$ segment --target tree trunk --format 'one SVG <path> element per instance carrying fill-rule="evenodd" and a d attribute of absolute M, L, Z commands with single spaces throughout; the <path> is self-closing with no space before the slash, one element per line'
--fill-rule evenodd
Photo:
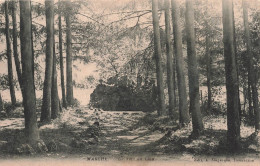
<path fill-rule="evenodd" d="M 180 12 L 179 5 L 177 1 L 178 0 L 172 0 L 172 18 L 173 26 L 174 40 L 174 44 L 176 60 L 177 81 L 178 88 L 179 102 L 179 123 L 182 125 L 184 125 L 188 123 L 189 121 L 189 116 L 187 104 L 187 100 L 186 83 L 184 73 L 184 62 L 182 48 L 182 34 L 180 22 Z"/>
<path fill-rule="evenodd" d="M 70 16 L 71 10 L 71 1 L 69 0 L 66 3 L 66 42 L 67 46 L 66 51 L 66 74 L 67 82 L 66 86 L 67 90 L 67 104 L 71 106 L 73 105 L 74 98 L 73 97 L 73 90 L 72 73 L 72 52 L 71 35 L 71 20 Z"/>
<path fill-rule="evenodd" d="M 152 0 L 152 13 L 153 21 L 154 39 L 154 45 L 156 64 L 156 72 L 157 80 L 158 96 L 159 106 L 158 110 L 158 114 L 159 116 L 165 114 L 165 108 L 166 110 L 165 103 L 164 95 L 163 78 L 163 73 L 161 63 L 161 58 L 162 54 L 160 40 L 159 20 L 158 15 L 158 0 Z"/>
<path fill-rule="evenodd" d="M 33 59 L 32 52 L 32 48 L 31 43 L 32 45 L 31 36 L 31 10 L 30 1 L 19 1 L 20 3 L 20 35 L 21 51 L 22 73 L 24 94 L 24 98 L 23 100 L 25 119 L 25 134 L 27 139 L 29 143 L 32 143 L 40 139 L 39 134 L 37 122 L 36 107 L 36 98 L 34 88 L 33 72 L 32 69 L 33 64 L 32 57 Z"/>
<path fill-rule="evenodd" d="M 233 2 L 232 3 L 232 15 L 233 23 L 232 21 L 233 25 L 233 29 L 234 41 L 235 52 L 235 56 L 237 71 L 237 75 L 238 87 L 237 91 L 238 89 L 238 105 L 240 117 L 240 122 L 241 120 L 242 111 L 241 108 L 240 96 L 239 83 L 240 85 L 239 79 L 239 75 L 238 60 L 237 49 L 236 40 L 235 25 L 234 11 Z"/>
<path fill-rule="evenodd" d="M 172 66 L 173 70 L 173 75 L 172 73 L 173 77 L 173 87 L 174 91 L 172 92 L 174 92 L 173 97 L 174 95 L 174 101 L 175 105 L 174 110 L 178 109 L 177 108 L 177 97 L 176 90 L 177 92 L 176 79 L 176 59 L 173 51 L 173 68 Z M 173 41 L 172 43 L 172 49 L 173 47 Z"/>
<path fill-rule="evenodd" d="M 187 45 L 188 65 L 189 87 L 190 105 L 190 111 L 192 114 L 193 133 L 195 136 L 199 135 L 203 128 L 202 118 L 200 108 L 200 104 L 199 79 L 199 75 L 197 65 L 196 51 L 195 44 L 195 40 L 194 21 L 193 0 L 186 0 L 186 19 L 185 17 L 186 23 L 187 41 Z"/>
<path fill-rule="evenodd" d="M 54 33 L 53 26 L 54 28 L 53 11 L 53 0 L 47 0 L 45 1 L 46 23 L 47 34 L 46 47 L 46 61 L 45 76 L 43 93 L 43 97 L 41 115 L 41 121 L 44 122 L 49 122 L 51 119 L 51 95 L 52 83 L 53 63 L 53 48 L 54 42 L 53 44 L 54 38 Z"/>
<path fill-rule="evenodd" d="M 6 50 L 8 65 L 8 78 L 10 91 L 11 101 L 13 106 L 15 106 L 16 102 L 15 90 L 14 85 L 13 78 L 12 61 L 11 43 L 10 41 L 9 24 L 8 7 L 8 3 L 10 3 L 6 0 L 5 3 L 5 19 L 6 23 L 5 26 L 6 42 L 7 50 Z"/>
<path fill-rule="evenodd" d="M 206 22 L 206 32 L 207 30 L 206 39 L 206 58 L 207 64 L 206 62 L 207 66 L 207 80 L 208 96 L 208 104 L 207 108 L 210 113 L 212 109 L 212 98 L 211 83 L 211 60 L 210 47 L 209 49 L 210 45 L 210 41 L 209 30 L 208 22 Z"/>
<path fill-rule="evenodd" d="M 64 76 L 64 71 L 63 58 L 63 54 L 62 41 L 63 43 L 62 36 L 62 28 L 61 11 L 61 2 L 59 1 L 58 9 L 59 13 L 58 20 L 59 18 L 59 46 L 60 62 L 60 68 L 61 82 L 62 98 L 62 106 L 65 108 L 67 108 L 67 104 L 65 91 Z"/>
<path fill-rule="evenodd" d="M 238 83 L 237 74 L 236 59 L 235 55 L 234 34 L 233 22 L 232 5 L 232 0 L 222 0 L 223 16 L 223 31 L 224 53 L 225 66 L 226 80 L 227 102 L 227 125 L 228 129 L 227 134 L 227 139 L 228 145 L 230 150 L 233 151 L 238 149 L 240 145 L 239 138 L 240 140 L 240 119 L 239 115 L 238 96 Z"/>
<path fill-rule="evenodd" d="M 260 126 L 259 121 L 260 117 L 259 116 L 259 104 L 258 97 L 257 82 L 255 79 L 255 75 L 253 66 L 254 66 L 253 60 L 252 49 L 251 43 L 249 26 L 248 19 L 248 5 L 246 0 L 243 0 L 243 16 L 245 32 L 245 37 L 247 49 L 248 65 L 248 82 L 251 86 L 252 89 L 253 105 L 255 116 L 255 130 L 258 131 Z"/>
<path fill-rule="evenodd" d="M 0 94 L 0 112 L 4 110 L 4 104 L 2 99 L 1 92 Z"/>
<path fill-rule="evenodd" d="M 252 95 L 250 83 L 248 83 L 248 97 L 249 111 L 249 116 L 250 120 L 253 120 L 254 119 L 254 115 L 252 103 Z"/>
<path fill-rule="evenodd" d="M 31 40 L 32 44 L 31 42 L 32 49 L 32 53 L 33 59 L 32 57 L 32 62 L 34 65 L 34 49 L 33 34 L 33 27 L 32 29 L 33 25 L 32 18 L 32 12 L 30 16 L 31 18 Z M 33 78 L 34 82 L 33 81 L 34 88 L 34 92 L 35 90 L 35 78 L 34 80 L 35 76 L 35 70 L 33 65 L 32 68 L 33 74 Z M 30 0 L 30 4 L 31 6 L 31 2 Z"/>
<path fill-rule="evenodd" d="M 53 32 L 53 66 L 52 81 L 51 98 L 51 117 L 52 119 L 56 119 L 58 117 L 60 110 L 60 105 L 59 105 L 60 103 L 58 94 L 57 77 L 56 61 L 55 46 L 55 36 Z M 54 29 L 54 23 L 53 25 L 53 31 Z"/>
<path fill-rule="evenodd" d="M 165 15 L 166 39 L 167 60 L 167 80 L 168 86 L 169 104 L 169 115 L 172 119 L 173 117 L 173 113 L 175 109 L 175 105 L 174 92 L 175 91 L 174 87 L 174 83 L 173 62 L 173 46 L 171 40 L 170 23 L 170 5 L 169 0 L 165 0 Z"/>
<path fill-rule="evenodd" d="M 22 96 L 23 94 L 22 83 L 22 79 L 21 66 L 19 58 L 18 51 L 17 36 L 18 36 L 17 32 L 17 28 L 16 13 L 16 1 L 12 1 L 12 22 L 13 28 L 12 32 L 13 36 L 13 50 L 15 63 L 16 69 L 18 80 L 21 90 Z"/>

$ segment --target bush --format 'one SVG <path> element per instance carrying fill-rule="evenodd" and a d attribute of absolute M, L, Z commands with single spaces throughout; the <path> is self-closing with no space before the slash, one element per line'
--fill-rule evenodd
<path fill-rule="evenodd" d="M 135 84 L 125 78 L 124 78 L 117 80 L 114 78 L 109 78 L 107 85 L 102 82 L 96 86 L 95 90 L 93 92 L 90 96 L 90 106 L 96 108 L 100 108 L 104 110 L 125 111 L 134 111 L 132 110 L 139 111 L 147 111 L 145 112 L 157 110 L 156 109 L 156 92 L 155 90 L 156 88 L 153 81 L 146 81 L 144 85 L 140 86 L 135 86 Z"/>

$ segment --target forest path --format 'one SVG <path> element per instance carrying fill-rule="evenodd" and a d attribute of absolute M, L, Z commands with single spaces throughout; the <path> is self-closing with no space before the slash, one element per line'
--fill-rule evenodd
<path fill-rule="evenodd" d="M 213 156 L 216 157 L 216 155 L 221 158 L 226 157 L 218 148 L 219 140 L 223 139 L 226 135 L 226 118 L 221 116 L 214 116 L 204 117 L 205 133 L 199 139 L 191 140 L 189 136 L 192 130 L 191 122 L 188 126 L 181 129 L 176 129 L 176 124 L 169 120 L 167 122 L 167 116 L 157 117 L 156 112 L 152 113 L 146 113 L 138 111 L 104 111 L 92 110 L 85 106 L 81 106 L 64 110 L 60 117 L 54 120 L 50 123 L 44 125 L 39 128 L 41 137 L 49 148 L 50 143 L 55 142 L 59 148 L 50 150 L 46 153 L 39 154 L 34 157 L 47 158 L 73 158 L 88 159 L 90 157 L 105 157 L 109 159 L 138 160 L 171 160 L 194 161 L 194 157 L 197 155 L 201 157 Z M 0 143 L 10 142 L 11 143 L 21 140 L 23 134 L 24 124 L 22 109 L 15 109 L 16 117 L 9 117 L 1 120 L 0 125 Z M 241 127 L 241 135 L 244 140 L 254 132 L 254 128 L 243 125 Z M 22 154 L 7 153 L 4 151 L 0 151 L 0 158 L 18 158 L 29 157 Z M 98 133 L 97 135 L 98 141 L 90 137 L 91 130 L 96 122 L 99 122 Z M 254 159 L 257 154 L 251 152 L 245 155 L 244 153 L 240 155 Z M 78 140 L 77 146 L 72 145 L 73 140 Z M 168 134 L 167 130 L 174 131 Z"/>
<path fill-rule="evenodd" d="M 86 111 L 88 115 L 84 115 L 85 110 L 81 112 L 83 113 L 81 116 L 86 118 L 86 121 L 92 125 L 95 121 L 98 121 L 100 125 L 100 132 L 99 143 L 93 148 L 91 148 L 91 154 L 99 154 L 120 157 L 128 156 L 128 155 L 132 156 L 137 156 L 141 155 L 145 156 L 151 153 L 155 155 L 162 152 L 154 152 L 157 150 L 155 147 L 156 142 L 160 140 L 165 134 L 159 131 L 152 131 L 147 128 L 147 126 L 139 126 L 140 119 L 144 117 L 146 114 L 142 112 L 138 111 L 99 111 Z"/>

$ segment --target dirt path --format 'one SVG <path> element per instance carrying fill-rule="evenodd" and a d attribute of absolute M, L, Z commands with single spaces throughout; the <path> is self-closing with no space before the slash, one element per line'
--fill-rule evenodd
<path fill-rule="evenodd" d="M 72 108 L 64 111 L 60 117 L 49 124 L 40 127 L 41 137 L 47 145 L 52 141 L 61 142 L 65 150 L 50 151 L 46 153 L 37 155 L 36 157 L 45 158 L 77 158 L 86 159 L 89 157 L 106 157 L 110 159 L 128 159 L 135 160 L 139 159 L 160 160 L 172 160 L 193 161 L 196 155 L 205 156 L 209 155 L 215 157 L 218 153 L 215 147 L 218 147 L 219 139 L 225 137 L 226 130 L 222 127 L 226 124 L 225 118 L 214 117 L 208 118 L 204 118 L 205 134 L 196 140 L 189 140 L 188 138 L 192 129 L 191 125 L 171 133 L 170 137 L 165 137 L 167 132 L 152 128 L 157 123 L 164 126 L 164 119 L 157 118 L 156 113 L 153 118 L 150 118 L 151 114 L 135 111 L 105 111 L 91 110 L 87 107 L 82 106 L 78 108 Z M 9 118 L 1 120 L 0 127 L 0 143 L 10 141 L 17 136 L 18 132 L 23 133 L 24 125 L 24 120 L 21 116 L 20 118 Z M 71 145 L 72 140 L 79 137 L 80 140 L 89 140 L 81 134 L 87 131 L 95 122 L 99 122 L 99 129 L 98 142 L 92 143 L 86 142 L 83 146 L 75 147 Z M 4 153 L 0 150 L 0 158 L 21 158 L 21 155 L 16 155 L 12 153 Z M 253 132 L 253 128 L 244 128 L 247 126 L 242 126 L 242 134 L 245 138 Z M 257 154 L 252 153 L 245 155 L 254 159 Z M 174 127 L 174 123 L 169 126 Z M 220 153 L 220 158 L 223 157 Z"/>
<path fill-rule="evenodd" d="M 153 132 L 146 128 L 142 126 L 138 127 L 137 124 L 141 118 L 146 114 L 142 112 L 132 111 L 120 111 L 122 112 L 115 111 L 111 111 L 107 112 L 103 111 L 94 111 L 89 115 L 90 111 L 88 111 L 88 117 L 86 120 L 90 123 L 94 123 L 95 120 L 99 121 L 101 130 L 101 134 L 99 139 L 99 143 L 92 150 L 91 154 L 98 154 L 121 157 L 122 156 L 127 156 L 132 155 L 130 156 L 146 155 L 151 154 L 151 152 L 155 151 L 155 146 L 156 142 L 160 140 L 165 134 L 158 131 Z M 82 117 L 86 117 L 83 110 Z M 156 155 L 156 153 L 153 154 Z"/>

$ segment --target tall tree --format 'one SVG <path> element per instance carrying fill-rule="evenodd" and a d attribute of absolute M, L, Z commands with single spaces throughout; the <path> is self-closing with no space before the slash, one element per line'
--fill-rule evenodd
<path fill-rule="evenodd" d="M 13 39 L 13 51 L 15 63 L 16 69 L 18 80 L 21 90 L 21 91 L 23 95 L 22 83 L 22 79 L 21 66 L 19 58 L 18 51 L 17 36 L 18 36 L 17 32 L 17 28 L 16 13 L 16 1 L 12 1 L 12 23 L 13 27 L 12 31 Z"/>
<path fill-rule="evenodd" d="M 60 103 L 58 94 L 57 77 L 56 61 L 55 46 L 55 37 L 53 32 L 53 66 L 52 81 L 51 98 L 51 117 L 52 119 L 56 119 L 57 118 L 60 111 L 60 105 L 59 105 Z M 53 31 L 54 29 L 54 23 L 53 25 Z M 52 16 L 54 17 L 54 15 Z M 52 19 L 54 20 L 54 18 Z"/>
<path fill-rule="evenodd" d="M 224 53 L 225 67 L 226 79 L 227 101 L 227 125 L 228 129 L 227 134 L 227 140 L 229 147 L 230 150 L 235 150 L 239 148 L 240 130 L 240 118 L 239 114 L 238 97 L 238 83 L 237 74 L 236 59 L 235 55 L 234 36 L 233 32 L 234 34 L 233 13 L 232 14 L 233 9 L 232 0 L 222 0 L 223 20 L 223 31 Z"/>
<path fill-rule="evenodd" d="M 21 53 L 22 73 L 24 94 L 23 103 L 24 107 L 25 121 L 25 133 L 26 137 L 28 140 L 28 142 L 32 143 L 39 140 L 40 139 L 39 135 L 38 124 L 37 126 L 36 104 L 36 98 L 34 88 L 34 84 L 32 66 L 34 66 L 32 59 L 33 58 L 32 53 L 32 48 L 31 43 L 32 45 L 31 36 L 31 10 L 30 1 L 19 1 L 20 3 L 20 33 Z"/>
<path fill-rule="evenodd" d="M 66 37 L 66 46 L 67 44 L 66 53 L 66 76 L 67 82 L 66 86 L 67 94 L 67 104 L 71 106 L 72 104 L 73 106 L 73 99 L 74 101 L 73 94 L 73 90 L 72 73 L 72 52 L 71 35 L 71 2 L 72 1 L 68 0 L 66 2 Z"/>
<path fill-rule="evenodd" d="M 196 51 L 195 44 L 195 40 L 194 21 L 194 17 L 193 0 L 186 0 L 186 13 L 185 18 L 186 22 L 187 42 L 187 46 L 188 64 L 188 68 L 189 86 L 190 106 L 190 111 L 192 114 L 193 133 L 196 137 L 203 129 L 202 116 L 201 114 L 200 107 L 199 80 L 199 75 L 197 65 Z"/>
<path fill-rule="evenodd" d="M 62 25 L 61 12 L 62 14 L 61 7 L 61 1 L 60 0 L 58 6 L 59 16 L 58 15 L 59 24 L 58 22 L 59 28 L 59 47 L 60 63 L 60 68 L 61 82 L 62 98 L 62 106 L 66 108 L 67 106 L 66 96 L 65 91 L 64 76 L 64 72 L 63 57 L 63 50 L 62 41 L 63 43 L 62 34 Z"/>
<path fill-rule="evenodd" d="M 152 0 L 152 12 L 153 22 L 154 40 L 154 47 L 156 63 L 156 70 L 158 95 L 159 106 L 158 111 L 158 115 L 161 115 L 165 113 L 165 108 L 166 110 L 165 103 L 164 93 L 163 80 L 163 73 L 161 63 L 161 58 L 162 54 L 160 40 L 159 20 L 158 15 L 158 0 Z"/>
<path fill-rule="evenodd" d="M 53 16 L 54 12 L 53 4 L 53 0 L 46 0 L 45 2 L 46 22 L 47 35 L 46 44 L 46 61 L 45 76 L 43 93 L 43 97 L 41 113 L 41 121 L 44 122 L 49 122 L 51 119 L 51 94 L 52 84 L 53 64 L 53 55 L 54 35 L 54 28 L 53 30 L 54 25 L 54 21 Z"/>
<path fill-rule="evenodd" d="M 205 20 L 206 28 L 206 42 L 205 40 L 206 44 L 206 62 L 207 80 L 208 96 L 208 105 L 207 107 L 208 111 L 211 111 L 212 107 L 212 99 L 211 82 L 211 60 L 212 62 L 211 58 L 210 43 L 210 32 L 209 23 L 207 19 Z M 208 15 L 208 7 L 206 10 L 206 15 Z M 208 5 L 208 0 L 207 3 L 206 8 Z"/>
<path fill-rule="evenodd" d="M 10 38 L 9 25 L 8 4 L 9 3 L 8 0 L 6 0 L 5 3 L 5 19 L 6 23 L 5 26 L 6 42 L 7 49 L 6 51 L 7 57 L 8 73 L 8 77 L 10 92 L 12 105 L 14 106 L 16 104 L 16 100 L 14 84 L 13 77 L 12 62 L 12 58 L 11 45 Z"/>
<path fill-rule="evenodd" d="M 248 69 L 248 82 L 249 86 L 248 86 L 249 88 L 251 84 L 252 92 L 253 102 L 253 106 L 255 114 L 255 127 L 256 131 L 258 131 L 260 126 L 259 121 L 260 117 L 259 116 L 259 104 L 258 97 L 257 82 L 254 71 L 254 67 L 252 51 L 252 47 L 251 43 L 249 26 L 248 19 L 248 4 L 247 0 L 243 0 L 243 16 L 245 33 L 245 37 L 247 49 Z"/>
<path fill-rule="evenodd" d="M 210 50 L 209 46 L 210 48 L 210 43 L 209 30 L 208 21 L 206 24 L 207 27 L 206 28 L 207 32 L 206 33 L 206 59 L 207 63 L 206 61 L 207 67 L 206 66 L 207 74 L 207 80 L 208 96 L 208 103 L 207 107 L 208 111 L 211 111 L 212 109 L 212 97 L 211 82 L 211 60 L 212 62 L 211 57 Z"/>
<path fill-rule="evenodd" d="M 173 113 L 175 109 L 175 105 L 174 92 L 175 91 L 174 86 L 174 82 L 173 59 L 173 46 L 171 40 L 170 20 L 170 4 L 169 0 L 165 0 L 164 4 L 165 10 L 165 15 L 166 39 L 167 60 L 167 81 L 168 85 L 169 103 L 169 116 L 172 117 L 173 117 Z"/>
<path fill-rule="evenodd" d="M 239 82 L 239 74 L 238 59 L 237 51 L 236 36 L 235 21 L 234 9 L 234 5 L 232 1 L 232 13 L 233 27 L 234 43 L 235 56 L 236 60 L 237 73 L 238 89 L 237 88 L 238 92 L 238 105 L 240 116 L 241 119 L 242 112 L 240 98 Z"/>
<path fill-rule="evenodd" d="M 34 58 L 35 60 L 34 53 L 34 45 L 33 40 L 34 42 L 33 37 L 33 30 L 32 26 L 33 28 L 32 14 L 31 12 L 31 25 L 32 23 L 31 28 L 32 28 L 31 31 L 32 35 L 31 33 L 31 37 L 32 45 L 31 43 L 32 47 L 32 56 L 33 56 L 32 60 L 33 62 L 31 63 L 34 63 Z M 35 80 L 34 77 L 35 77 L 35 73 L 34 66 L 32 66 L 33 76 L 33 80 Z M 30 2 L 30 6 L 32 4 L 31 0 Z M 34 83 L 34 90 L 35 88 L 35 81 Z"/>
<path fill-rule="evenodd" d="M 177 81 L 178 88 L 179 102 L 179 121 L 181 125 L 187 124 L 189 121 L 189 117 L 187 103 L 188 105 L 187 99 L 186 84 L 184 70 L 184 62 L 182 48 L 182 32 L 180 22 L 180 13 L 179 2 L 178 4 L 177 0 L 173 0 L 171 1 L 172 11 L 173 33 L 174 33 L 174 44 L 176 60 Z"/>

